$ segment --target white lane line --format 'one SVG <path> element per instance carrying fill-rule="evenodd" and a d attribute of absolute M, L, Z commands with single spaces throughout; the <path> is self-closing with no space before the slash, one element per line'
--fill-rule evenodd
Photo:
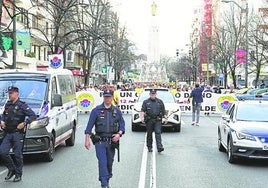
<path fill-rule="evenodd" d="M 151 166 L 150 170 L 151 168 L 150 175 L 150 188 L 156 188 L 156 153 L 157 151 L 155 138 L 155 134 L 154 131 L 152 136 L 153 140 L 153 152 L 151 158 Z"/>
<path fill-rule="evenodd" d="M 141 166 L 140 171 L 139 184 L 138 188 L 144 188 L 145 186 L 146 171 L 147 163 L 147 153 L 148 155 L 147 151 L 146 140 L 147 134 L 145 134 L 145 140 L 143 150 L 143 152 Z"/>
<path fill-rule="evenodd" d="M 6 169 L 0 172 L 0 176 L 7 172 L 9 170 Z"/>
<path fill-rule="evenodd" d="M 214 124 L 217 125 L 220 123 L 212 120 L 208 117 L 207 118 L 208 120 Z"/>

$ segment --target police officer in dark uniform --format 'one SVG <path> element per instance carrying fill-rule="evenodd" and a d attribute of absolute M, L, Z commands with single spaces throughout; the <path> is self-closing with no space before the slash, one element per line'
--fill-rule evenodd
<path fill-rule="evenodd" d="M 148 151 L 152 153 L 152 142 L 153 140 L 152 135 L 153 131 L 155 132 L 155 136 L 157 147 L 158 152 L 160 152 L 164 151 L 164 150 L 161 139 L 161 133 L 162 119 L 164 116 L 165 120 L 165 124 L 167 120 L 167 117 L 164 104 L 162 100 L 156 97 L 156 91 L 157 90 L 153 89 L 151 90 L 150 91 L 150 98 L 147 99 L 143 101 L 141 112 L 141 119 L 142 123 L 146 123 L 147 135 L 147 143 Z"/>
<path fill-rule="evenodd" d="M 85 132 L 85 145 L 86 149 L 90 149 L 90 142 L 89 137 L 95 146 L 96 154 L 98 160 L 99 172 L 99 180 L 103 188 L 109 188 L 109 180 L 112 176 L 112 167 L 114 159 L 115 151 L 115 147 L 113 147 L 114 144 L 119 142 L 120 137 L 124 134 L 125 130 L 125 122 L 123 118 L 122 113 L 118 107 L 112 105 L 113 96 L 113 92 L 110 90 L 105 90 L 103 93 L 103 103 L 95 107 L 92 111 L 90 115 L 89 120 Z M 96 134 L 92 134 L 92 129 L 94 125 Z"/>
<path fill-rule="evenodd" d="M 15 174 L 15 178 L 12 180 L 15 182 L 21 181 L 22 172 L 23 164 L 23 156 L 22 152 L 23 146 L 23 136 L 24 130 L 26 123 L 26 116 L 29 117 L 27 121 L 31 122 L 32 120 L 37 119 L 35 113 L 31 110 L 27 104 L 19 99 L 18 95 L 19 91 L 17 87 L 11 86 L 8 89 L 9 97 L 9 101 L 5 105 L 4 111 L 1 120 L 1 126 L 4 130 L 6 134 L 0 147 L 0 152 L 1 158 L 8 169 L 8 173 L 4 180 L 10 180 Z M 14 154 L 14 162 L 10 155 L 9 152 L 11 148 L 13 148 Z"/>

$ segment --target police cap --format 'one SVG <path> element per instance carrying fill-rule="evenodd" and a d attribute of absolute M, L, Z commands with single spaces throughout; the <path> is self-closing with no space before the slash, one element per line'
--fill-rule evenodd
<path fill-rule="evenodd" d="M 104 90 L 103 95 L 105 97 L 109 97 L 113 96 L 113 91 L 111 90 Z"/>
<path fill-rule="evenodd" d="M 155 94 L 156 92 L 156 90 L 155 89 L 151 89 L 150 92 L 151 94 Z"/>
<path fill-rule="evenodd" d="M 9 86 L 8 88 L 8 92 L 11 93 L 15 92 L 19 92 L 19 91 L 18 87 L 13 86 Z"/>

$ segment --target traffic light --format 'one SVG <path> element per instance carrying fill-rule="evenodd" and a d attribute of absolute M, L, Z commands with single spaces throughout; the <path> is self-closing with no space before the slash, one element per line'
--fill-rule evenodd
<path fill-rule="evenodd" d="M 178 58 L 179 54 L 179 49 L 176 49 L 176 55 Z"/>

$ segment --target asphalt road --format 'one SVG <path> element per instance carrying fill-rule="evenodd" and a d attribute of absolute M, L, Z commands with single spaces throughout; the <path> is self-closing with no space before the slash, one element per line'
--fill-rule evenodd
<path fill-rule="evenodd" d="M 216 188 L 241 188 L 250 188 L 267 187 L 268 183 L 268 161 L 261 160 L 242 160 L 237 164 L 229 164 L 225 153 L 219 152 L 217 148 L 217 124 L 219 121 L 219 116 L 215 115 L 201 117 L 199 127 L 191 126 L 191 117 L 187 114 L 183 114 L 182 119 L 182 129 L 180 133 L 173 132 L 169 130 L 165 130 L 162 135 L 163 144 L 166 150 L 161 154 L 157 153 L 155 147 L 153 153 L 148 153 L 144 147 L 145 139 L 145 132 L 131 132 L 131 115 L 124 115 L 126 123 L 126 133 L 121 140 L 120 162 L 118 163 L 116 157 L 114 164 L 114 175 L 110 182 L 111 188 L 156 188 Z M 57 148 L 55 158 L 53 162 L 43 162 L 41 158 L 35 156 L 25 157 L 23 180 L 17 183 L 3 181 L 7 172 L 4 166 L 0 164 L 0 188 L 7 188 L 19 187 L 24 188 L 94 188 L 100 187 L 98 179 L 98 169 L 94 146 L 87 151 L 84 147 L 84 130 L 86 126 L 88 118 L 88 114 L 79 114 L 79 126 L 77 130 L 75 147 L 67 147 L 63 144 Z"/>

